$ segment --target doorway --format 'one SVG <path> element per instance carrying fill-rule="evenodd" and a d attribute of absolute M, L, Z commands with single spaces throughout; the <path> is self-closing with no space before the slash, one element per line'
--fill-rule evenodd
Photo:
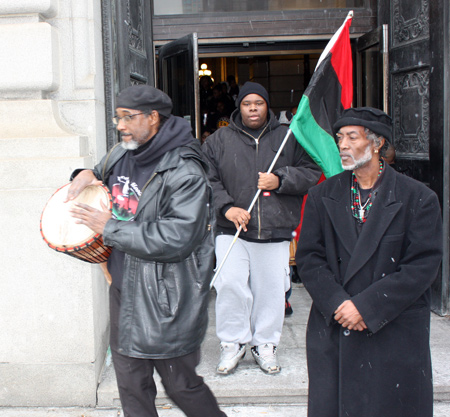
<path fill-rule="evenodd" d="M 259 83 L 265 87 L 269 93 L 271 110 L 276 114 L 283 110 L 287 110 L 298 104 L 302 95 L 308 84 L 320 54 L 316 53 L 299 54 L 242 56 L 214 57 L 199 56 L 200 67 L 205 66 L 211 71 L 211 77 L 215 86 L 225 82 L 230 89 L 229 75 L 234 76 L 237 85 L 242 86 L 247 80 Z"/>
<path fill-rule="evenodd" d="M 191 116 L 199 121 L 200 129 L 193 129 L 199 139 L 206 129 L 210 134 L 218 128 L 228 124 L 230 114 L 235 108 L 235 101 L 240 87 L 247 81 L 257 82 L 265 87 L 269 93 L 270 107 L 277 117 L 282 110 L 292 111 L 299 103 L 303 93 L 307 87 L 317 62 L 326 42 L 308 42 L 305 46 L 298 42 L 286 43 L 260 43 L 256 45 L 234 44 L 198 45 L 198 58 L 192 68 L 196 67 L 198 72 L 196 76 L 199 88 L 199 112 Z M 169 94 L 169 89 L 164 87 L 164 79 L 170 78 L 172 82 L 180 84 L 186 69 L 180 69 L 176 77 L 166 72 L 161 65 L 161 59 L 166 59 L 164 50 L 168 47 L 175 51 L 175 41 L 156 49 L 157 65 L 159 69 L 157 85 Z M 177 115 L 186 117 L 186 111 Z M 178 55 L 183 51 L 179 49 Z"/>

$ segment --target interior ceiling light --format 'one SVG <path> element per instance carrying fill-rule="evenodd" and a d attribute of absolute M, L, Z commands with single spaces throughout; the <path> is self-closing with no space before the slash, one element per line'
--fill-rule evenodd
<path fill-rule="evenodd" d="M 203 63 L 204 64 L 201 64 L 199 72 L 199 77 L 206 76 L 211 76 L 212 72 L 211 71 L 207 69 L 207 64 Z"/>

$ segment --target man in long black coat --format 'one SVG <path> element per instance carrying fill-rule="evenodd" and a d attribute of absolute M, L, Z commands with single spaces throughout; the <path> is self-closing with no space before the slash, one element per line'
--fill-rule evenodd
<path fill-rule="evenodd" d="M 307 353 L 309 380 L 309 417 L 433 417 L 432 373 L 429 343 L 430 323 L 430 286 L 436 277 L 442 256 L 442 227 L 439 203 L 436 194 L 419 182 L 396 172 L 378 157 L 386 140 L 391 140 L 391 119 L 385 113 L 373 108 L 346 109 L 334 126 L 336 133 L 344 172 L 328 179 L 309 191 L 296 260 L 302 280 L 313 300 L 307 330 Z"/>

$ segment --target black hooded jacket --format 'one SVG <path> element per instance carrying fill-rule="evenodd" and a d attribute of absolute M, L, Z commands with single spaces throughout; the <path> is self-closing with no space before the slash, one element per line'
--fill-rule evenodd
<path fill-rule="evenodd" d="M 249 128 L 244 128 L 239 108 L 233 112 L 230 125 L 220 129 L 208 137 L 202 148 L 209 165 L 208 177 L 213 189 L 217 221 L 217 232 L 224 234 L 235 234 L 236 230 L 234 224 L 225 217 L 226 211 L 233 206 L 248 209 L 257 191 L 258 172 L 267 172 L 288 130 L 277 121 L 272 111 L 269 112 L 269 121 L 256 140 L 249 132 Z M 322 171 L 310 158 L 296 140 L 293 134 L 291 134 L 272 172 L 280 178 L 280 185 L 278 189 L 261 193 L 251 213 L 251 218 L 246 232 L 241 232 L 240 237 L 244 239 L 263 241 L 292 239 L 292 233 L 299 224 L 302 200 L 309 188 L 317 183 Z"/>
<path fill-rule="evenodd" d="M 182 119 L 175 117 L 169 117 L 161 127 L 156 135 L 147 142 L 136 149 L 124 153 L 123 157 L 119 159 L 112 169 L 107 185 L 111 191 L 120 184 L 119 178 L 123 181 L 127 180 L 127 189 L 133 188 L 135 194 L 140 192 L 144 187 L 148 180 L 154 172 L 157 165 L 163 156 L 168 152 L 179 147 L 189 144 L 193 141 L 192 134 Z M 123 266 L 125 253 L 115 248 L 114 247 L 108 260 L 108 268 L 112 277 L 112 285 L 116 287 L 120 290 L 122 286 Z M 119 220 L 124 220 L 134 216 L 127 209 L 123 209 L 122 213 L 124 216 L 119 218 Z M 116 203 L 113 212 L 122 210 Z M 118 200 L 119 204 L 129 199 L 122 198 Z"/>
<path fill-rule="evenodd" d="M 160 359 L 179 357 L 193 352 L 200 346 L 207 328 L 207 310 L 209 287 L 214 265 L 214 243 L 213 239 L 214 213 L 212 209 L 212 191 L 205 174 L 206 165 L 203 159 L 199 143 L 191 135 L 189 122 L 171 115 L 152 141 L 156 142 L 161 137 L 167 142 L 179 144 L 174 149 L 166 150 L 160 158 L 153 173 L 143 186 L 134 221 L 108 220 L 102 238 L 105 244 L 124 253 L 123 276 L 119 325 L 119 353 L 130 357 Z M 129 151 L 116 145 L 93 170 L 94 174 L 106 184 L 114 168 Z M 189 143 L 180 146 L 180 137 L 190 137 Z"/>

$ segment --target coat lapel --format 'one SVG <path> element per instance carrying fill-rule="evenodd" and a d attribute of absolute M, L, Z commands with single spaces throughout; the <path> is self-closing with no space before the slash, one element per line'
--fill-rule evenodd
<path fill-rule="evenodd" d="M 373 255 L 377 249 L 381 239 L 390 225 L 392 221 L 402 206 L 402 202 L 397 202 L 395 193 L 396 179 L 394 171 L 387 165 L 385 174 L 376 196 L 368 218 L 364 225 L 354 248 L 354 251 L 349 262 L 343 282 L 344 285 L 364 266 Z M 353 217 L 351 222 L 355 223 Z M 353 223 L 353 230 L 356 228 Z"/>
<path fill-rule="evenodd" d="M 161 160 L 156 167 L 154 172 L 146 183 L 141 191 L 142 191 L 141 197 L 140 197 L 135 217 L 137 217 L 144 207 L 146 207 L 152 199 L 154 199 L 157 192 L 163 181 L 162 177 L 162 173 L 170 169 L 177 167 L 179 163 L 180 158 L 178 152 L 170 151 L 163 155 Z"/>
<path fill-rule="evenodd" d="M 353 218 L 351 214 L 350 190 L 351 174 L 348 172 L 343 174 L 330 193 L 329 197 L 323 197 L 323 203 L 327 211 L 327 213 L 333 225 L 334 230 L 348 253 L 352 254 L 357 240 L 357 236 Z"/>

